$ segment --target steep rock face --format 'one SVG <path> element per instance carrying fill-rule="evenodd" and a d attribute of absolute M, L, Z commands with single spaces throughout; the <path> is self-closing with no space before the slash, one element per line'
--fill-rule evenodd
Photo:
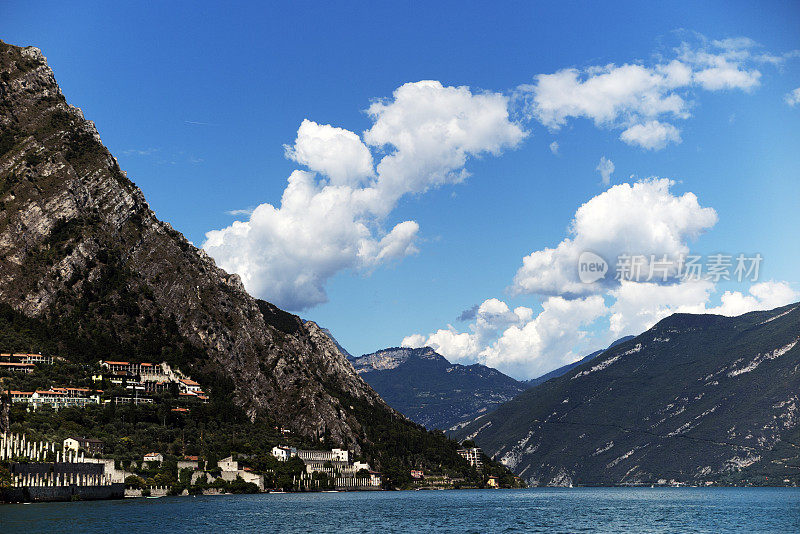
<path fill-rule="evenodd" d="M 350 397 L 396 415 L 354 371 L 350 363 L 315 323 L 306 322 L 246 293 L 238 277 L 216 267 L 215 262 L 166 223 L 158 220 L 139 189 L 131 182 L 102 143 L 94 124 L 83 117 L 82 111 L 67 104 L 41 52 L 35 48 L 20 48 L 0 42 L 0 300 L 27 316 L 38 318 L 86 343 L 86 359 L 116 356 L 156 361 L 167 359 L 188 367 L 199 376 L 219 377 L 232 385 L 236 402 L 253 418 L 266 416 L 309 437 L 325 433 L 338 443 L 357 445 L 363 438 L 363 428 L 339 398 Z"/>
<path fill-rule="evenodd" d="M 721 483 L 781 483 L 785 478 L 800 484 L 800 312 L 800 305 L 796 304 L 766 312 L 754 312 L 733 318 L 711 315 L 674 314 L 639 336 L 609 349 L 598 357 L 529 390 L 490 414 L 480 417 L 459 431 L 459 438 L 474 438 L 484 450 L 534 485 L 593 484 L 651 484 L 673 480 L 690 484 Z"/>
<path fill-rule="evenodd" d="M 494 409 L 526 389 L 526 385 L 515 380 L 494 369 L 478 364 L 468 366 L 452 364 L 429 347 L 415 349 L 405 348 L 389 348 L 351 360 L 355 369 L 391 406 L 407 416 L 412 420 L 429 428 L 448 429 Z"/>

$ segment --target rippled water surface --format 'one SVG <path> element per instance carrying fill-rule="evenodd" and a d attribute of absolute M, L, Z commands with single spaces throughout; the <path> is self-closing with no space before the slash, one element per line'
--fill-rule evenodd
<path fill-rule="evenodd" d="M 577 488 L 565 489 L 288 494 L 159 498 L 112 501 L 18 505 L 0 505 L 0 530 L 1 534 L 47 532 L 162 532 L 166 533 L 233 532 L 445 532 L 449 533 L 492 532 L 781 532 L 800 533 L 800 489 L 788 488 L 643 488 Z"/>

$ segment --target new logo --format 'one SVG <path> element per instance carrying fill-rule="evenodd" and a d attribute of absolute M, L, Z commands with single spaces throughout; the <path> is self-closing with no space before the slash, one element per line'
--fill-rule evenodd
<path fill-rule="evenodd" d="M 605 276 L 608 271 L 608 263 L 601 257 L 593 252 L 585 251 L 579 256 L 578 263 L 578 275 L 581 282 L 588 284 L 595 282 Z"/>

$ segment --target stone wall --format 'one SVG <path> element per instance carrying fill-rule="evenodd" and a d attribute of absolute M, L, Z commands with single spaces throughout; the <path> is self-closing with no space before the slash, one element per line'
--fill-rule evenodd
<path fill-rule="evenodd" d="M 47 502 L 81 500 L 92 500 L 115 499 L 123 498 L 125 489 L 123 483 L 99 486 L 79 486 L 75 485 L 65 486 L 36 486 L 5 488 L 0 488 L 0 500 L 7 502 Z"/>

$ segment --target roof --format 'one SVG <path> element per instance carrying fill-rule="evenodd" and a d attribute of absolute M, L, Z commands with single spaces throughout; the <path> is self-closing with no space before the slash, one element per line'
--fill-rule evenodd
<path fill-rule="evenodd" d="M 194 456 L 188 455 L 183 457 L 183 460 L 190 461 L 199 461 L 199 457 L 198 456 Z"/>
<path fill-rule="evenodd" d="M 35 364 L 30 363 L 8 362 L 0 362 L 0 366 L 11 367 L 35 367 Z"/>
<path fill-rule="evenodd" d="M 130 362 L 122 361 L 104 361 L 101 363 L 105 364 L 112 365 L 130 365 Z"/>
<path fill-rule="evenodd" d="M 152 453 L 148 453 L 144 455 L 145 458 L 152 457 L 161 456 L 161 453 L 153 452 Z"/>
<path fill-rule="evenodd" d="M 38 394 L 55 395 L 65 395 L 65 393 L 60 391 L 44 390 L 36 390 L 37 395 Z"/>
<path fill-rule="evenodd" d="M 189 412 L 189 410 L 185 408 L 177 407 L 179 408 L 174 408 L 170 411 L 175 412 L 181 412 L 181 413 L 185 412 Z"/>
<path fill-rule="evenodd" d="M 143 363 L 139 364 L 144 367 L 145 366 L 153 366 L 153 364 L 152 363 L 148 363 L 143 362 Z"/>
<path fill-rule="evenodd" d="M 200 384 L 197 382 L 190 379 L 182 379 L 179 381 L 187 385 L 195 385 L 199 386 Z"/>
<path fill-rule="evenodd" d="M 11 395 L 33 395 L 33 392 L 18 391 L 12 390 L 10 392 Z"/>

